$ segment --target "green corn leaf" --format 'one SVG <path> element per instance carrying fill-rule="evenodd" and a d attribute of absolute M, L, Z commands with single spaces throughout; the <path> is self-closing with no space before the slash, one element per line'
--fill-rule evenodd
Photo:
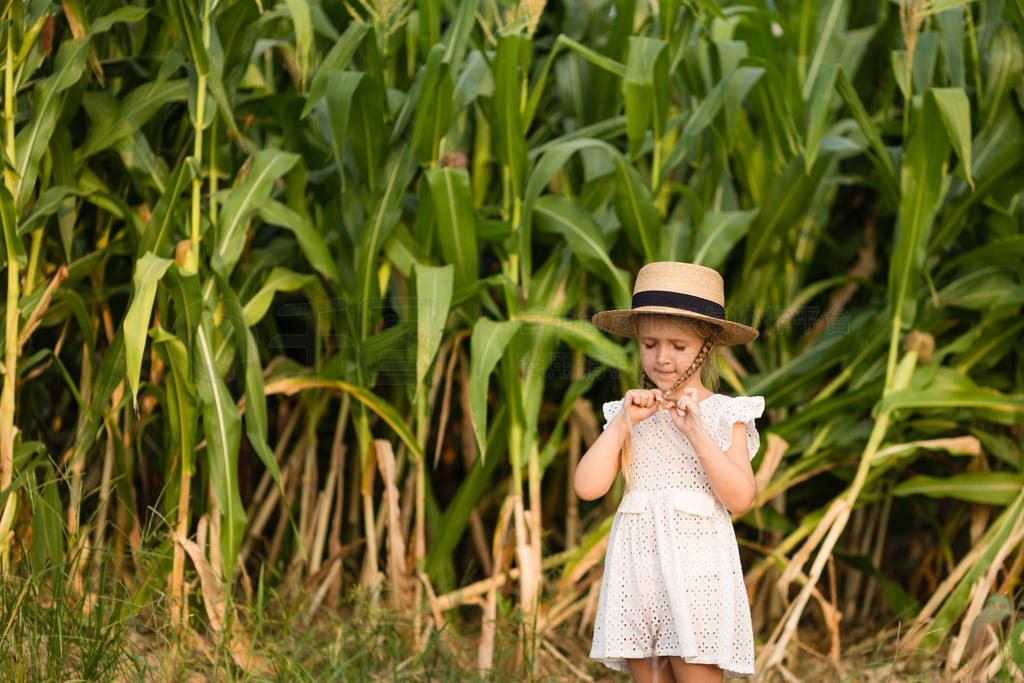
<path fill-rule="evenodd" d="M 500 405 L 496 411 L 487 434 L 487 452 L 475 460 L 469 472 L 461 482 L 453 498 L 436 524 L 432 525 L 434 530 L 424 563 L 426 573 L 436 580 L 440 580 L 440 570 L 450 558 L 464 534 L 472 513 L 478 507 L 481 498 L 493 483 L 493 476 L 496 468 L 502 461 L 502 451 L 507 448 L 507 436 L 509 421 L 509 412 L 505 405 Z"/>
<path fill-rule="evenodd" d="M 212 315 L 207 311 L 195 333 L 194 362 L 196 370 L 196 385 L 203 407 L 203 430 L 206 441 L 206 450 L 211 476 L 211 487 L 220 507 L 222 516 L 221 533 L 221 544 L 223 577 L 232 576 L 246 521 L 239 494 L 237 461 L 240 444 L 241 417 L 216 366 Z"/>
<path fill-rule="evenodd" d="M 51 179 L 51 185 L 70 187 L 76 185 L 76 179 L 74 169 L 74 154 L 70 134 L 66 127 L 59 126 L 55 129 L 51 137 L 48 152 L 53 164 L 53 175 Z M 58 228 L 66 262 L 70 263 L 73 259 L 72 252 L 74 227 L 77 221 L 77 203 L 74 198 L 65 196 L 55 208 L 58 216 Z M 50 190 L 46 190 L 36 202 L 37 209 L 43 197 Z"/>
<path fill-rule="evenodd" d="M 181 267 L 175 264 L 167 270 L 163 284 L 171 299 L 173 312 L 173 331 L 184 340 L 190 349 L 193 342 L 194 332 L 198 327 L 202 312 L 204 296 L 201 286 L 199 273 L 188 273 Z"/>
<path fill-rule="evenodd" d="M 154 81 L 145 83 L 126 95 L 120 102 L 116 112 L 108 117 L 102 117 L 90 126 L 85 141 L 79 149 L 81 159 L 85 159 L 116 144 L 123 139 L 135 133 L 169 102 L 182 102 L 187 99 L 190 86 L 187 78 L 173 81 Z"/>
<path fill-rule="evenodd" d="M 962 88 L 966 85 L 965 76 L 963 49 L 964 23 L 965 12 L 962 7 L 953 7 L 937 13 L 936 17 L 941 41 L 941 48 L 944 64 L 950 85 L 957 88 Z"/>
<path fill-rule="evenodd" d="M 969 4 L 974 0 L 945 0 L 935 0 L 929 3 L 920 10 L 922 16 L 927 16 L 933 14 L 942 13 L 952 8 L 959 7 Z"/>
<path fill-rule="evenodd" d="M 162 158 L 158 158 L 148 140 L 140 130 L 120 140 L 114 145 L 114 149 L 119 156 L 131 175 L 145 179 L 158 193 L 165 190 L 169 174 L 166 163 Z M 56 131 L 50 147 L 52 153 L 53 147 L 53 141 L 57 139 Z"/>
<path fill-rule="evenodd" d="M 147 252 L 152 252 L 157 255 L 168 255 L 172 233 L 175 227 L 181 225 L 180 208 L 180 201 L 182 193 L 194 177 L 194 168 L 192 164 L 183 162 L 177 167 L 152 212 L 140 239 L 136 257 L 140 258 Z"/>
<path fill-rule="evenodd" d="M 912 69 L 913 83 L 913 92 L 922 92 L 933 84 L 933 76 L 938 50 L 938 35 L 930 31 L 918 33 L 915 45 L 913 71 Z"/>
<path fill-rule="evenodd" d="M 216 108 L 221 112 L 221 118 L 227 125 L 231 135 L 238 137 L 242 135 L 237 126 L 235 119 L 236 112 L 233 110 L 224 81 L 224 56 L 218 27 L 225 24 L 215 21 L 211 21 L 208 33 L 209 37 L 209 47 L 207 53 L 209 60 L 209 69 L 206 75 L 206 87 L 216 103 Z M 208 107 L 210 122 L 212 122 L 215 107 Z M 198 87 L 189 91 L 190 99 L 198 94 Z M 230 28 L 227 33 L 229 40 L 234 36 Z M 224 13 L 229 16 L 233 7 Z"/>
<path fill-rule="evenodd" d="M 840 67 L 837 73 L 836 85 L 840 93 L 850 110 L 862 133 L 868 141 L 873 152 L 872 160 L 881 173 L 885 182 L 883 188 L 894 200 L 898 195 L 898 183 L 892 161 L 882 139 L 879 128 L 873 123 L 857 92 L 845 71 Z"/>
<path fill-rule="evenodd" d="M 56 565 L 63 560 L 65 544 L 65 527 L 63 519 L 63 509 L 57 485 L 60 479 L 49 461 L 40 459 L 39 464 L 27 475 L 35 480 L 31 485 L 22 487 L 29 499 L 32 523 L 32 555 L 37 568 L 42 568 L 50 564 Z"/>
<path fill-rule="evenodd" d="M 451 264 L 441 267 L 432 267 L 419 263 L 414 264 L 416 284 L 416 314 L 417 334 L 416 357 L 416 395 L 422 390 L 424 380 L 433 362 L 445 332 L 452 296 L 454 281 L 454 268 Z"/>
<path fill-rule="evenodd" d="M 335 280 L 338 276 L 338 268 L 323 238 L 310 222 L 285 205 L 269 198 L 261 204 L 258 210 L 261 218 L 266 223 L 283 227 L 291 231 L 295 236 L 304 255 L 311 266 L 327 280 Z"/>
<path fill-rule="evenodd" d="M 809 105 L 807 132 L 804 145 L 805 155 L 805 170 L 809 173 L 816 159 L 831 107 L 832 97 L 840 67 L 838 64 L 831 64 L 824 67 L 819 76 L 819 81 L 814 87 Z"/>
<path fill-rule="evenodd" d="M 630 158 L 637 158 L 644 143 L 649 125 L 656 141 L 664 134 L 668 111 L 669 86 L 666 53 L 667 43 L 657 39 L 632 36 L 629 40 L 629 49 L 625 75 L 622 82 L 627 124 Z"/>
<path fill-rule="evenodd" d="M 595 368 L 580 379 L 572 382 L 561 401 L 557 420 L 539 455 L 539 461 L 542 471 L 547 470 L 561 446 L 566 422 L 577 400 L 590 390 L 594 382 L 603 371 L 601 368 Z"/>
<path fill-rule="evenodd" d="M 479 451 L 482 455 L 486 453 L 487 413 L 487 398 L 490 376 L 509 343 L 519 330 L 521 325 L 520 321 L 508 321 L 498 322 L 482 317 L 474 324 L 471 336 L 471 356 L 470 363 L 469 396 L 471 419 Z"/>
<path fill-rule="evenodd" d="M 591 63 L 607 72 L 621 78 L 626 76 L 627 66 L 586 46 L 579 42 L 561 34 L 558 39 L 558 44 L 567 46 L 572 50 L 582 56 Z"/>
<path fill-rule="evenodd" d="M 669 0 L 658 3 L 657 12 L 659 15 L 659 23 L 665 39 L 667 40 L 671 37 L 674 30 L 677 18 L 681 9 L 682 3 L 680 0 Z"/>
<path fill-rule="evenodd" d="M 405 277 L 412 277 L 415 263 L 420 262 L 426 263 L 431 260 L 423 244 L 400 222 L 395 227 L 384 245 L 384 251 L 388 260 Z M 429 202 L 429 192 L 426 196 Z"/>
<path fill-rule="evenodd" d="M 707 212 L 696 230 L 691 261 L 703 265 L 716 269 L 720 268 L 733 247 L 746 233 L 758 213 L 757 208 L 747 211 Z"/>
<path fill-rule="evenodd" d="M 19 236 L 14 199 L 4 184 L 0 189 L 0 218 L 3 227 L 5 255 L 12 261 L 20 266 L 25 266 L 27 258 L 24 246 Z"/>
<path fill-rule="evenodd" d="M 650 190 L 643 182 L 635 168 L 627 164 L 623 158 L 616 158 L 616 184 L 613 202 L 616 214 L 621 222 L 630 241 L 634 248 L 641 252 L 646 262 L 656 261 L 661 250 L 662 224 Z"/>
<path fill-rule="evenodd" d="M 456 73 L 460 72 L 463 60 L 470 41 L 470 33 L 474 25 L 481 0 L 466 0 L 459 3 L 454 19 L 444 37 L 442 41 L 446 46 L 445 60 L 451 67 L 452 71 Z"/>
<path fill-rule="evenodd" d="M 532 217 L 534 204 L 545 188 L 573 154 L 587 150 L 599 150 L 605 152 L 618 164 L 617 169 L 621 178 L 626 178 L 629 168 L 623 156 L 613 147 L 604 141 L 584 138 L 551 144 L 537 163 L 527 182 L 522 207 L 522 226 L 520 232 L 519 244 L 523 282 L 528 285 L 532 267 L 531 249 L 532 237 Z M 641 181 L 637 178 L 628 178 L 624 183 L 628 186 L 620 192 L 625 199 L 621 203 L 622 210 L 632 213 L 627 218 L 639 218 L 650 217 L 649 211 L 654 211 L 654 219 L 657 223 L 657 215 L 652 203 L 644 201 L 644 189 Z M 524 294 L 529 298 L 530 294 L 528 287 L 524 286 Z M 630 223 L 629 228 L 637 228 L 637 223 Z M 639 188 L 632 187 L 634 182 L 641 183 Z M 635 236 L 630 234 L 631 239 Z"/>
<path fill-rule="evenodd" d="M 360 303 L 358 328 L 360 340 L 366 340 L 370 335 L 370 300 L 375 297 L 379 287 L 375 277 L 377 272 L 376 264 L 379 252 L 399 218 L 401 214 L 401 202 L 413 170 L 412 157 L 406 148 L 402 147 L 393 151 L 388 163 L 382 188 L 373 211 L 368 215 L 359 239 L 356 270 L 357 292 Z"/>
<path fill-rule="evenodd" d="M 524 323 L 539 325 L 553 331 L 566 342 L 579 348 L 596 360 L 606 365 L 625 372 L 631 372 L 631 362 L 624 348 L 603 335 L 598 329 L 588 322 L 568 319 L 540 311 L 527 310 L 516 319 Z"/>
<path fill-rule="evenodd" d="M 418 460 L 423 458 L 423 452 L 402 414 L 388 401 L 369 390 L 341 380 L 326 379 L 314 377 L 301 377 L 280 377 L 267 384 L 264 391 L 268 395 L 278 393 L 292 395 L 303 390 L 316 388 L 343 391 L 347 393 L 378 415 L 395 433 L 407 447 L 411 455 Z"/>
<path fill-rule="evenodd" d="M 1002 266 L 980 267 L 976 265 L 975 269 L 954 280 L 937 292 L 936 298 L 943 306 L 953 306 L 975 310 L 987 310 L 1005 307 L 1011 310 L 1024 304 L 1024 286 L 1018 284 L 1015 278 L 1008 275 Z"/>
<path fill-rule="evenodd" d="M 101 35 L 107 32 L 117 23 L 136 23 L 142 20 L 150 10 L 146 8 L 126 6 L 117 9 L 93 21 L 89 27 L 89 34 L 93 36 Z"/>
<path fill-rule="evenodd" d="M 664 165 L 659 180 L 659 185 L 667 180 L 669 174 L 691 153 L 694 140 L 712 124 L 725 103 L 734 82 L 741 81 L 748 81 L 752 84 L 763 75 L 765 69 L 758 67 L 742 67 L 737 70 L 728 72 L 708 93 L 687 119 L 680 137 Z"/>
<path fill-rule="evenodd" d="M 88 348 L 96 348 L 96 328 L 82 296 L 73 289 L 61 288 L 54 293 L 54 298 L 58 304 L 65 306 L 76 322 Z"/>
<path fill-rule="evenodd" d="M 277 292 L 290 292 L 300 289 L 310 283 L 316 277 L 312 275 L 304 275 L 283 267 L 274 267 L 261 287 L 249 300 L 242 310 L 242 316 L 247 327 L 252 327 L 262 319 L 269 309 L 274 297 Z"/>
<path fill-rule="evenodd" d="M 969 223 L 963 219 L 970 208 L 985 199 L 1001 181 L 1016 171 L 1024 162 L 1024 138 L 1019 138 L 1009 142 L 998 142 L 998 151 L 979 170 L 975 169 L 975 186 L 973 191 L 964 194 L 950 203 L 943 212 L 943 218 L 929 246 L 929 254 L 948 247 Z M 975 155 L 975 164 L 977 165 L 979 155 Z M 1000 132 L 998 128 L 992 132 Z M 1009 117 L 1016 121 L 1015 117 Z"/>
<path fill-rule="evenodd" d="M 126 366 L 130 390 L 137 411 L 137 393 L 139 388 L 142 358 L 148 333 L 154 300 L 158 284 L 172 263 L 172 259 L 161 258 L 152 253 L 146 253 L 137 262 L 133 276 L 133 295 L 123 322 L 125 344 Z"/>
<path fill-rule="evenodd" d="M 304 86 L 310 72 L 313 43 L 313 32 L 311 10 L 307 0 L 284 0 L 291 16 L 295 34 L 296 52 L 298 56 L 298 64 Z"/>
<path fill-rule="evenodd" d="M 932 88 L 932 92 L 940 117 L 948 135 L 948 138 L 961 162 L 961 166 L 969 183 L 973 186 L 974 182 L 972 176 L 972 138 L 970 112 L 970 106 L 966 92 L 960 88 Z"/>
<path fill-rule="evenodd" d="M 369 75 L 361 72 L 336 72 L 328 75 L 326 86 L 327 111 L 332 135 L 332 145 L 339 172 L 343 169 L 346 140 L 371 192 L 376 192 L 386 140 L 379 125 L 384 119 L 383 91 L 379 83 Z"/>
<path fill-rule="evenodd" d="M 579 280 L 570 276 L 571 258 L 571 251 L 568 244 L 557 244 L 550 251 L 542 265 L 534 271 L 529 284 L 530 296 L 525 300 L 526 308 L 544 311 L 553 315 L 565 315 L 569 306 L 579 298 Z M 531 330 L 524 330 L 524 334 L 532 334 Z"/>
<path fill-rule="evenodd" d="M 907 389 L 893 392 L 883 398 L 872 412 L 876 415 L 889 410 L 925 410 L 934 409 L 957 410 L 963 409 L 976 411 L 979 416 L 1006 424 L 1018 424 L 1024 421 L 1024 397 L 1006 395 L 990 388 L 956 388 L 944 390 L 931 387 L 926 390 Z"/>
<path fill-rule="evenodd" d="M 563 237 L 575 256 L 586 269 L 599 277 L 611 288 L 613 301 L 618 308 L 629 308 L 631 295 L 629 274 L 613 264 L 599 227 L 590 214 L 576 204 L 557 196 L 546 195 L 538 198 L 534 205 L 534 214 L 540 229 L 559 234 Z"/>
<path fill-rule="evenodd" d="M 1019 621 L 1010 627 L 1006 640 L 1006 645 L 1009 655 L 1008 659 L 1011 664 L 1016 667 L 1017 674 L 1024 676 L 1024 621 Z M 1018 3 L 1020 13 L 1024 15 L 1024 8 Z"/>
<path fill-rule="evenodd" d="M 946 642 L 949 632 L 965 610 L 979 580 L 985 572 L 991 571 L 995 557 L 1009 537 L 1017 531 L 1021 522 L 1021 516 L 1024 511 L 1024 491 L 1018 490 L 1018 494 L 1011 504 L 1003 509 L 994 522 L 988 526 L 978 543 L 985 546 L 985 550 L 968 569 L 929 625 L 928 633 L 922 641 L 921 646 L 928 650 L 934 650 L 941 642 Z"/>
<path fill-rule="evenodd" d="M 993 37 L 987 57 L 989 68 L 984 97 L 979 97 L 978 102 L 987 124 L 994 121 L 1000 106 L 1009 91 L 1019 86 L 1024 68 L 1024 50 L 1021 46 L 1020 34 L 1001 21 Z"/>
<path fill-rule="evenodd" d="M 38 39 L 50 18 L 46 13 L 33 17 L 23 17 L 12 21 L 18 31 L 22 32 L 20 43 L 13 58 L 13 67 L 18 68 L 24 63 L 32 48 L 36 46 Z M 0 3 L 0 17 L 6 17 L 7 11 L 10 4 L 10 0 Z M 16 45 L 13 39 L 10 44 Z"/>
<path fill-rule="evenodd" d="M 435 45 L 439 43 L 441 38 L 441 0 L 421 0 L 417 5 L 418 30 L 417 35 L 420 52 L 427 53 Z"/>
<path fill-rule="evenodd" d="M 1011 504 L 1024 488 L 1024 475 L 1010 472 L 963 472 L 942 478 L 922 475 L 914 476 L 896 485 L 891 491 L 892 495 L 903 497 L 918 495 L 944 499 L 949 498 L 988 505 L 1003 506 Z"/>
<path fill-rule="evenodd" d="M 38 83 L 33 91 L 31 120 L 16 134 L 14 166 L 18 178 L 14 195 L 17 204 L 21 203 L 22 197 L 29 194 L 35 183 L 41 159 L 59 118 L 59 95 L 80 80 L 84 71 L 88 46 L 88 38 L 82 38 L 62 42 L 58 51 L 53 73 Z"/>
<path fill-rule="evenodd" d="M 492 97 L 494 93 L 494 82 L 492 73 L 485 59 L 478 49 L 470 52 L 465 64 L 454 85 L 454 90 L 452 96 L 455 103 L 456 109 L 468 107 L 479 97 Z"/>
<path fill-rule="evenodd" d="M 499 37 L 497 52 L 494 62 L 495 95 L 494 100 L 495 118 L 492 130 L 495 140 L 497 154 L 509 171 L 512 184 L 512 191 L 516 197 L 522 197 L 527 169 L 526 142 L 524 135 L 521 115 L 523 75 L 521 71 L 521 53 L 530 43 L 518 34 L 504 34 Z M 520 255 L 526 254 L 522 246 Z"/>
<path fill-rule="evenodd" d="M 256 210 L 269 198 L 274 182 L 287 172 L 297 161 L 299 155 L 272 148 L 259 150 L 252 159 L 251 166 L 244 182 L 230 192 L 223 206 L 220 223 L 220 236 L 215 254 L 223 261 L 225 273 L 230 273 L 240 256 L 244 245 L 246 229 L 250 215 Z"/>
<path fill-rule="evenodd" d="M 88 410 L 81 428 L 77 431 L 71 457 L 68 462 L 69 467 L 83 459 L 94 443 L 101 428 L 104 412 L 108 408 L 113 392 L 123 383 L 126 371 L 125 357 L 124 330 L 119 328 L 103 355 L 97 375 Z"/>
<path fill-rule="evenodd" d="M 891 64 L 893 79 L 896 83 L 905 102 L 910 98 L 910 88 L 913 82 L 908 80 L 908 73 L 907 64 L 908 56 L 906 50 L 891 50 Z"/>
<path fill-rule="evenodd" d="M 361 72 L 344 71 L 327 74 L 324 83 L 327 105 L 327 111 L 332 134 L 332 147 L 337 165 L 341 174 L 344 161 L 344 145 L 347 138 L 352 104 L 358 89 L 367 75 Z"/>
<path fill-rule="evenodd" d="M 421 78 L 418 83 L 419 93 L 417 98 L 413 128 L 412 145 L 420 162 L 432 164 L 437 162 L 441 140 L 447 133 L 455 117 L 454 96 L 454 89 L 448 65 L 442 62 L 445 49 L 440 45 L 435 45 L 431 50 Z"/>
<path fill-rule="evenodd" d="M 210 69 L 210 61 L 202 37 L 202 31 L 199 20 L 194 13 L 199 7 L 183 0 L 170 0 L 167 4 L 169 12 L 180 31 L 185 37 L 194 63 L 197 71 L 200 75 L 206 75 Z"/>
<path fill-rule="evenodd" d="M 235 293 L 221 273 L 214 272 L 215 277 L 222 302 L 226 313 L 225 317 L 229 330 L 230 341 L 235 341 L 239 347 L 245 382 L 245 426 L 248 440 L 279 488 L 282 486 L 281 475 L 277 461 L 267 442 L 268 432 L 268 422 L 263 369 L 255 339 Z M 275 278 L 273 271 L 269 279 Z M 307 276 L 311 281 L 314 276 Z"/>
<path fill-rule="evenodd" d="M 313 108 L 326 96 L 329 77 L 332 72 L 336 71 L 340 72 L 346 70 L 368 30 L 369 25 L 359 21 L 352 21 L 324 58 L 312 80 L 300 118 L 305 119 Z"/>
<path fill-rule="evenodd" d="M 198 423 L 198 397 L 195 391 L 188 351 L 181 339 L 157 325 L 150 332 L 155 348 L 170 369 L 170 373 L 165 376 L 165 394 L 167 405 L 172 447 L 180 459 L 180 469 L 183 477 L 191 477 L 194 472 L 194 453 Z"/>
<path fill-rule="evenodd" d="M 794 157 L 772 185 L 761 204 L 761 208 L 750 227 L 746 241 L 745 274 L 749 274 L 755 266 L 769 259 L 769 255 L 782 247 L 781 238 L 806 211 L 824 175 L 826 167 L 832 158 L 831 154 L 820 155 L 808 174 L 801 154 Z"/>
<path fill-rule="evenodd" d="M 828 3 L 828 12 L 818 23 L 817 44 L 803 83 L 802 100 L 809 101 L 812 87 L 818 79 L 818 73 L 823 67 L 826 54 L 837 33 L 843 29 L 845 24 L 846 3 L 841 1 Z"/>
<path fill-rule="evenodd" d="M 912 325 L 916 317 L 918 301 L 917 294 L 922 278 L 921 273 L 935 215 L 939 205 L 949 147 L 949 141 L 936 101 L 933 90 L 929 89 L 923 95 L 922 106 L 906 147 L 900 178 L 901 194 L 898 224 L 889 276 L 889 315 L 904 328 Z"/>
<path fill-rule="evenodd" d="M 526 324 L 510 343 L 507 353 L 511 357 L 521 359 L 521 381 L 517 388 L 522 408 L 524 435 L 523 452 L 529 453 L 533 446 L 545 390 L 548 384 L 548 370 L 552 363 L 559 340 L 559 331 L 554 325 Z M 557 319 L 565 313 L 558 304 L 558 298 L 544 292 L 546 283 L 534 283 L 531 288 L 548 306 L 538 314 L 546 318 Z M 547 271 L 562 274 L 559 284 L 564 283 L 570 261 L 555 253 L 549 261 L 552 265 Z M 565 299 L 575 299 L 579 296 L 570 293 Z M 576 283 L 569 283 L 570 289 Z"/>
<path fill-rule="evenodd" d="M 424 172 L 429 188 L 436 221 L 439 241 L 446 262 L 453 264 L 457 286 L 463 286 L 475 280 L 478 275 L 478 253 L 475 220 L 468 172 L 464 169 L 441 167 L 428 170 Z"/>
<path fill-rule="evenodd" d="M 567 162 L 572 155 L 585 150 L 597 150 L 604 151 L 612 160 L 622 156 L 614 147 L 605 141 L 589 138 L 580 138 L 562 141 L 556 141 L 548 145 L 530 174 L 523 198 L 523 219 L 524 229 L 529 229 L 534 204 L 551 181 Z"/>
<path fill-rule="evenodd" d="M 385 158 L 388 139 L 384 128 L 381 124 L 387 120 L 386 94 L 381 84 L 374 78 L 367 76 L 362 82 L 351 108 L 351 114 L 348 131 L 348 141 L 352 155 L 371 193 L 376 192 L 382 175 L 385 171 Z"/>
<path fill-rule="evenodd" d="M 606 55 L 595 51 L 562 34 L 557 39 L 534 83 L 533 89 L 530 93 L 524 112 L 523 120 L 527 124 L 533 121 L 538 107 L 546 89 L 547 80 L 552 66 L 562 47 L 567 47 L 583 59 L 606 71 L 611 75 L 622 77 L 626 72 L 625 65 Z M 616 43 L 621 41 L 624 45 L 628 35 L 617 38 L 612 37 L 611 42 Z M 593 133 L 587 133 L 582 136 L 591 137 Z M 606 50 L 611 49 L 610 45 Z"/>

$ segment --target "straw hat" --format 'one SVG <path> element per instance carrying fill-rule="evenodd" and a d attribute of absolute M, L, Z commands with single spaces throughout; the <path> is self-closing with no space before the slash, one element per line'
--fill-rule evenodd
<path fill-rule="evenodd" d="M 706 321 L 721 327 L 721 344 L 732 345 L 746 343 L 757 337 L 759 332 L 751 327 L 725 319 L 724 298 L 724 283 L 720 274 L 714 269 L 696 264 L 680 262 L 653 262 L 642 267 L 637 276 L 633 293 L 631 309 L 602 311 L 592 317 L 593 324 L 603 330 L 631 338 L 636 336 L 634 318 L 637 313 L 658 313 Z"/>

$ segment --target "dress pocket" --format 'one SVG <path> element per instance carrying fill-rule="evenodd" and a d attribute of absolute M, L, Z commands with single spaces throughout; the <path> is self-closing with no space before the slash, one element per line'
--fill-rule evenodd
<path fill-rule="evenodd" d="M 711 495 L 703 491 L 691 489 L 674 489 L 672 492 L 672 500 L 673 506 L 676 510 L 699 516 L 712 516 L 715 512 L 719 502 Z"/>

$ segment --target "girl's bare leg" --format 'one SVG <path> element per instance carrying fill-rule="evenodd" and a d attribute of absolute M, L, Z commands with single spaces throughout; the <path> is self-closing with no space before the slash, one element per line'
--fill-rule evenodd
<path fill-rule="evenodd" d="M 668 658 L 677 683 L 722 683 L 723 679 L 723 671 L 718 667 L 712 665 L 687 663 L 680 657 L 674 656 Z"/>
<path fill-rule="evenodd" d="M 674 673 L 668 657 L 655 657 L 651 658 L 626 659 L 633 680 L 637 683 L 677 683 L 678 680 Z"/>

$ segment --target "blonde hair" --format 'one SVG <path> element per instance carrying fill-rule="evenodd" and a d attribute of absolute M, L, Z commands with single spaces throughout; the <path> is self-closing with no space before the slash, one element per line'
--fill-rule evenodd
<path fill-rule="evenodd" d="M 713 391 L 717 389 L 719 381 L 718 360 L 718 346 L 721 339 L 720 332 L 721 328 L 714 324 L 701 320 L 667 314 L 653 313 L 638 313 L 633 316 L 634 338 L 638 337 L 642 320 L 666 319 L 675 324 L 680 331 L 695 335 L 704 341 L 702 348 L 678 381 L 676 386 L 699 370 L 702 384 Z M 634 425 L 630 424 L 630 430 L 625 439 L 620 455 L 620 467 L 628 489 L 630 483 L 629 467 L 632 457 L 632 434 Z M 650 378 L 642 371 L 641 389 L 653 388 Z M 625 403 L 621 410 L 627 410 Z M 625 418 L 629 421 L 627 412 Z"/>

